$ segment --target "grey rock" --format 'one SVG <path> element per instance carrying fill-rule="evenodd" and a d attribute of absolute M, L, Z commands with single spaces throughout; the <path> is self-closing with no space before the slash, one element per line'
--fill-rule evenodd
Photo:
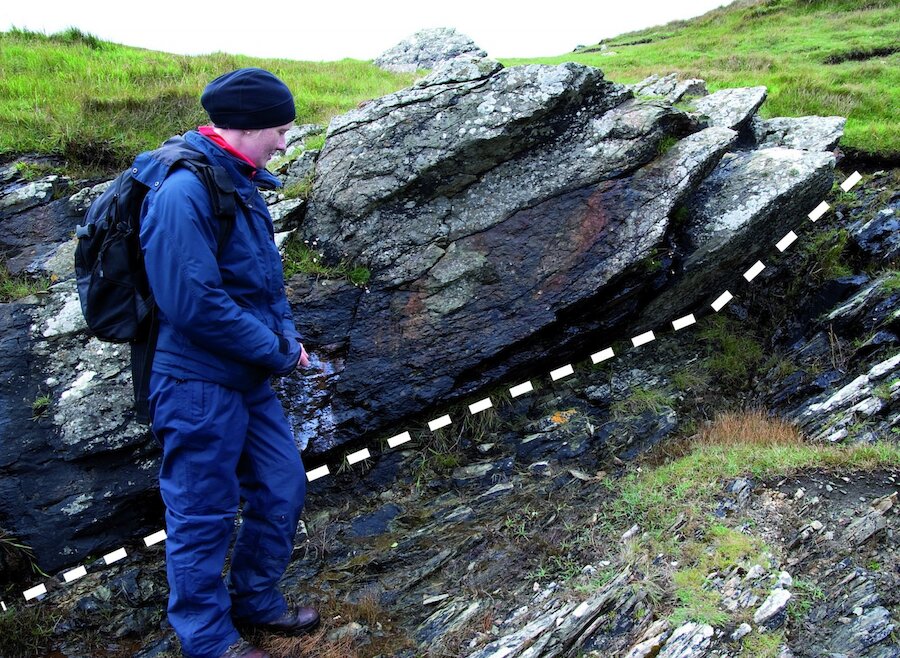
<path fill-rule="evenodd" d="M 900 198 L 878 212 L 871 219 L 859 221 L 850 227 L 850 235 L 859 248 L 873 258 L 889 262 L 896 260 L 900 255 Z"/>
<path fill-rule="evenodd" d="M 60 179 L 56 174 L 36 181 L 29 182 L 19 186 L 15 186 L 10 190 L 0 193 L 0 216 L 14 214 L 37 206 L 47 202 L 52 198 L 54 190 Z"/>
<path fill-rule="evenodd" d="M 787 603 L 792 597 L 791 592 L 785 589 L 779 588 L 772 591 L 760 607 L 755 612 L 753 618 L 755 623 L 764 628 L 771 630 L 779 627 L 784 621 Z"/>
<path fill-rule="evenodd" d="M 672 634 L 663 646 L 657 658 L 700 658 L 707 654 L 715 630 L 710 625 L 690 622 L 685 624 L 674 630 Z"/>
<path fill-rule="evenodd" d="M 881 606 L 877 606 L 860 616 L 855 618 L 848 624 L 838 630 L 828 642 L 827 649 L 838 655 L 853 656 L 896 656 L 897 647 L 893 647 L 893 652 L 887 653 L 878 652 L 878 645 L 888 638 L 894 630 L 896 625 L 889 611 Z"/>
<path fill-rule="evenodd" d="M 452 28 L 435 28 L 418 31 L 375 59 L 374 64 L 379 67 L 393 72 L 414 72 L 421 69 L 434 69 L 440 64 L 461 57 L 486 57 L 487 53 L 476 45 L 471 39 Z"/>
<path fill-rule="evenodd" d="M 765 100 L 768 90 L 763 86 L 744 88 L 724 89 L 698 99 L 694 103 L 697 113 L 709 117 L 709 126 L 718 126 L 737 130 L 749 124 L 750 120 Z"/>
<path fill-rule="evenodd" d="M 628 86 L 635 94 L 645 96 L 656 96 L 664 98 L 667 102 L 676 103 L 680 101 L 686 96 L 703 96 L 708 95 L 705 81 L 698 79 L 679 80 L 677 74 L 672 73 L 661 78 L 654 74 L 633 85 Z"/>
<path fill-rule="evenodd" d="M 759 147 L 782 147 L 812 151 L 829 151 L 834 149 L 843 135 L 846 118 L 837 116 L 827 117 L 810 116 L 792 118 L 782 117 L 765 120 L 754 117 L 753 130 Z"/>

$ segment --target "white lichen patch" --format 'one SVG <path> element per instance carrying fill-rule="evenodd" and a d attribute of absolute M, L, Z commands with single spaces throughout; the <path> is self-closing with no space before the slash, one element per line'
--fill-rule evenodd
<path fill-rule="evenodd" d="M 46 319 L 42 333 L 43 336 L 47 338 L 77 333 L 86 329 L 86 324 L 83 316 L 79 299 L 77 293 L 72 292 L 65 295 L 62 307 L 56 314 Z"/>
<path fill-rule="evenodd" d="M 61 394 L 60 399 L 64 401 L 70 398 L 80 398 L 83 394 L 89 383 L 96 376 L 96 372 L 91 370 L 87 370 L 80 375 L 72 384 L 68 389 Z"/>
<path fill-rule="evenodd" d="M 80 513 L 89 507 L 92 500 L 91 496 L 87 494 L 79 494 L 76 498 L 60 509 L 61 512 L 70 516 Z"/>

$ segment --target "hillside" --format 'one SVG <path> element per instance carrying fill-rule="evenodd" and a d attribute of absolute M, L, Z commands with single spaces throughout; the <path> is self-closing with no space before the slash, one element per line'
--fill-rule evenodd
<path fill-rule="evenodd" d="M 323 63 L 259 59 L 222 53 L 190 57 L 140 49 L 102 41 L 75 28 L 51 36 L 20 30 L 0 34 L 0 157 L 29 153 L 62 155 L 69 170 L 110 173 L 127 163 L 137 151 L 155 146 L 170 135 L 191 128 L 206 119 L 197 100 L 205 83 L 216 75 L 239 66 L 259 66 L 273 70 L 287 82 L 297 96 L 298 123 L 322 123 L 366 100 L 403 88 L 416 76 L 390 73 L 357 59 Z M 841 115 L 849 118 L 841 145 L 847 154 L 892 161 L 900 157 L 900 127 L 894 110 L 900 103 L 900 6 L 888 0 L 866 0 L 829 2 L 806 0 L 769 0 L 758 2 L 739 1 L 696 18 L 623 35 L 552 58 L 504 59 L 504 65 L 574 61 L 602 68 L 610 80 L 633 83 L 651 74 L 677 73 L 706 80 L 711 92 L 724 87 L 766 85 L 769 92 L 763 116 Z"/>
<path fill-rule="evenodd" d="M 622 35 L 559 57 L 536 60 L 503 60 L 508 66 L 533 61 L 552 63 L 575 61 L 602 68 L 609 78 L 622 83 L 634 83 L 651 74 L 679 73 L 681 78 L 704 78 L 711 92 L 726 87 L 765 85 L 769 93 L 762 116 L 842 115 L 849 118 L 841 146 L 846 153 L 894 161 L 900 158 L 900 127 L 896 110 L 900 102 L 900 5 L 889 0 L 763 0 L 759 2 L 738 1 L 699 17 Z"/>

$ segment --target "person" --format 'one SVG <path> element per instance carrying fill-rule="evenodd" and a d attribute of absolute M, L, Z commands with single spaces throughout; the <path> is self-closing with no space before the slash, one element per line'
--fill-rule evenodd
<path fill-rule="evenodd" d="M 274 243 L 272 221 L 259 189 L 276 188 L 281 182 L 264 168 L 273 153 L 285 149 L 285 135 L 296 117 L 293 97 L 287 86 L 272 73 L 258 68 L 244 68 L 221 75 L 207 85 L 200 99 L 212 122 L 181 137 L 212 164 L 224 168 L 235 187 L 236 212 L 223 240 L 223 220 L 214 213 L 211 193 L 194 172 L 176 166 L 163 181 L 152 181 L 155 162 L 137 159 L 133 172 L 151 187 L 141 211 L 140 243 L 158 314 L 158 337 L 150 378 L 149 404 L 153 431 L 163 448 L 159 486 L 166 509 L 166 557 L 169 588 L 168 617 L 189 658 L 263 658 L 269 655 L 240 638 L 240 626 L 290 634 L 309 632 L 319 625 L 319 614 L 311 607 L 289 607 L 277 584 L 288 564 L 305 495 L 305 472 L 289 423 L 269 381 L 311 363 L 300 340 L 285 293 L 281 258 Z M 222 574 L 241 498 L 244 502 L 226 584 Z"/>

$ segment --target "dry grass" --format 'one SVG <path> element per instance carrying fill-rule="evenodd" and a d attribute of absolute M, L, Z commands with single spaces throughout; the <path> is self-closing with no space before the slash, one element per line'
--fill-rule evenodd
<path fill-rule="evenodd" d="M 702 429 L 694 439 L 693 443 L 694 447 L 721 446 L 750 446 L 767 447 L 797 445 L 804 443 L 803 434 L 793 425 L 779 418 L 771 416 L 760 408 L 746 411 L 735 412 L 731 411 L 718 414 L 713 422 Z"/>

